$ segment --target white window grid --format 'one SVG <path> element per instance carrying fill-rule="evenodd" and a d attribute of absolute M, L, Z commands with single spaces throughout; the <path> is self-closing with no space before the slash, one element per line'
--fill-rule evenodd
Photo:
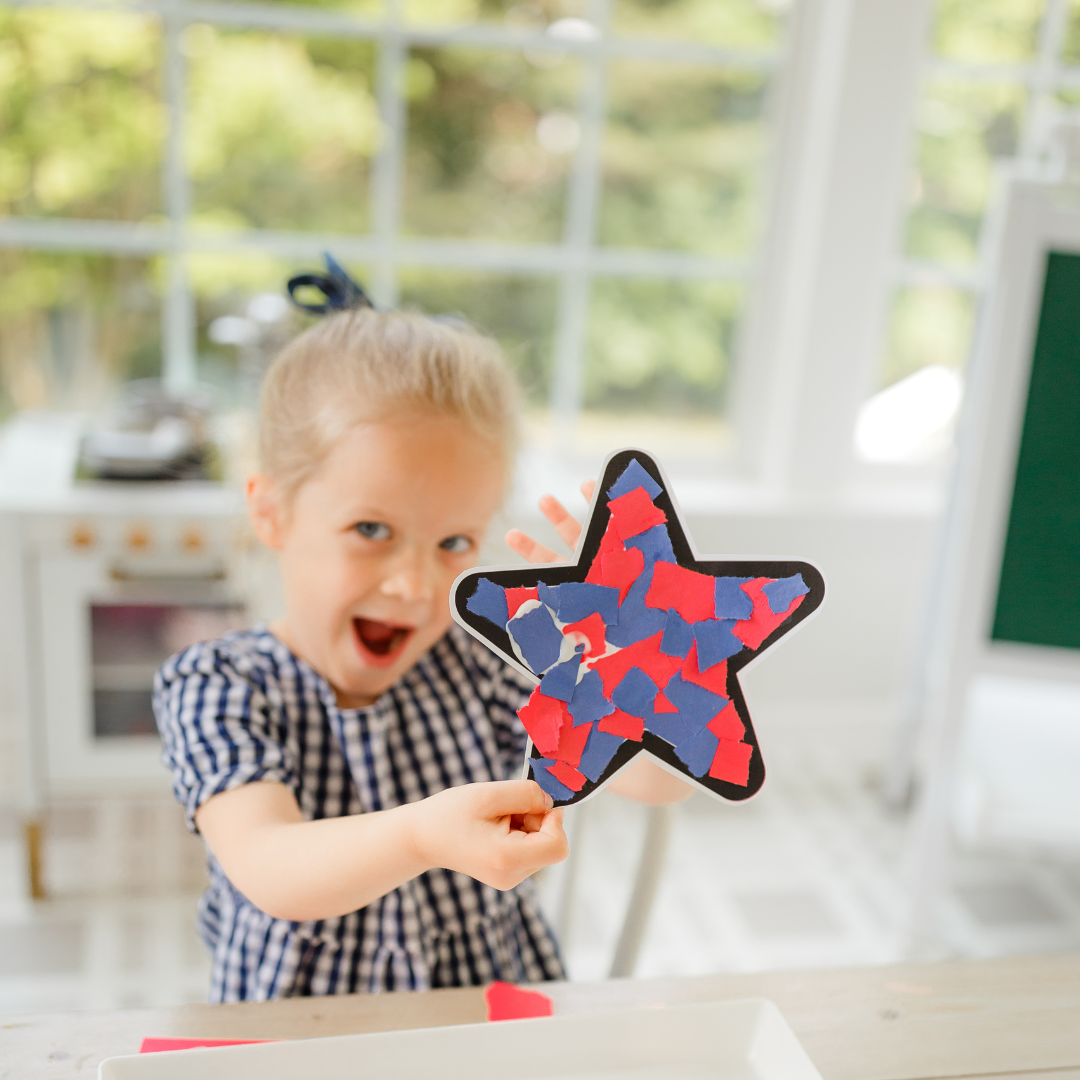
<path fill-rule="evenodd" d="M 370 267 L 369 287 L 377 306 L 395 306 L 399 267 L 542 274 L 559 280 L 549 406 L 564 432 L 570 430 L 580 412 L 591 285 L 596 276 L 753 282 L 757 258 L 725 258 L 682 251 L 601 247 L 596 240 L 597 209 L 602 185 L 601 144 L 606 115 L 606 64 L 618 57 L 687 63 L 734 71 L 774 73 L 783 61 L 785 42 L 769 50 L 731 49 L 695 43 L 620 36 L 610 31 L 613 0 L 589 0 L 583 19 L 594 29 L 591 37 L 483 23 L 430 28 L 406 23 L 400 0 L 386 0 L 383 17 L 367 19 L 324 9 L 267 3 L 148 0 L 127 3 L 104 0 L 2 0 L 10 7 L 43 7 L 151 14 L 160 18 L 164 41 L 163 93 L 169 116 L 163 161 L 163 222 L 155 223 L 16 217 L 0 220 L 0 247 L 163 257 L 167 265 L 162 324 L 162 376 L 171 388 L 182 389 L 196 381 L 196 306 L 185 274 L 184 256 L 196 253 L 259 253 L 292 259 L 317 259 L 323 250 Z M 375 97 L 384 134 L 372 163 L 370 190 L 370 234 L 345 234 L 273 230 L 205 231 L 189 225 L 190 192 L 183 156 L 186 59 L 181 48 L 182 31 L 191 24 L 341 37 L 374 42 L 377 49 Z M 406 127 L 402 68 L 412 46 L 466 46 L 570 54 L 579 58 L 584 68 L 577 110 L 581 133 L 569 171 L 563 235 L 558 243 L 510 243 L 444 239 L 418 239 L 399 235 Z"/>
<path fill-rule="evenodd" d="M 1080 65 L 1063 64 L 1061 55 L 1070 16 L 1070 0 L 1047 0 L 1039 26 L 1035 54 L 1029 61 L 1017 63 L 978 63 L 947 60 L 928 55 L 923 71 L 923 83 L 939 78 L 977 82 L 1010 83 L 1024 86 L 1027 94 L 1016 157 L 1019 162 L 1036 162 L 1044 151 L 1048 122 L 1063 112 L 1054 99 L 1057 92 L 1064 89 L 1080 90 Z M 992 257 L 993 222 L 996 210 L 993 192 L 983 214 L 976 261 L 969 265 L 954 265 L 900 256 L 893 277 L 894 286 L 944 286 L 970 294 L 976 304 L 988 288 Z M 970 349 L 976 340 L 973 333 Z"/>

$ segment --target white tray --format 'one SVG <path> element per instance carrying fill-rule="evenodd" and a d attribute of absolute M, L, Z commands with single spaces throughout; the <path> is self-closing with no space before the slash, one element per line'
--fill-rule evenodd
<path fill-rule="evenodd" d="M 107 1059 L 99 1066 L 99 1080 L 419 1080 L 688 1080 L 821 1080 L 820 1075 L 773 1002 L 757 999 L 446 1027 L 228 1047 L 193 1049 Z"/>

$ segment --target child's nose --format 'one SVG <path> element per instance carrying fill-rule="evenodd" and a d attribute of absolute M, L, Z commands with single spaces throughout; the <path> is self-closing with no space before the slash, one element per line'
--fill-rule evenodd
<path fill-rule="evenodd" d="M 434 594 L 434 559 L 427 558 L 422 551 L 411 547 L 402 551 L 394 561 L 383 581 L 382 588 L 383 593 L 406 602 L 417 602 L 430 601 Z"/>

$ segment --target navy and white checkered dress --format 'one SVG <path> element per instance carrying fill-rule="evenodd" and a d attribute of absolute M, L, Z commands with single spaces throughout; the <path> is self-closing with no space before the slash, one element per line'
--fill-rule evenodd
<path fill-rule="evenodd" d="M 516 713 L 531 689 L 519 675 L 456 626 L 370 707 L 340 709 L 327 681 L 264 628 L 231 634 L 221 640 L 197 644 L 169 659 L 158 672 L 153 701 L 175 792 L 193 832 L 195 810 L 214 794 L 254 781 L 277 781 L 291 786 L 305 820 L 378 811 L 421 799 L 454 785 L 519 777 L 527 739 Z M 209 863 L 211 884 L 199 905 L 200 934 L 213 955 L 211 1001 L 263 1000 L 276 997 L 484 984 L 493 979 L 517 982 L 564 978 L 555 941 L 539 909 L 531 881 L 502 893 L 465 875 L 440 869 L 427 872 L 351 915 L 298 923 L 269 917 L 232 886 L 211 853 Z"/>

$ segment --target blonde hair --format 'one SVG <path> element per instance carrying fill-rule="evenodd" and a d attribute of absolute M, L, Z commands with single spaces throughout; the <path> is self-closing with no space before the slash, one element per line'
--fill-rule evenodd
<path fill-rule="evenodd" d="M 432 413 L 459 419 L 501 455 L 508 484 L 517 447 L 518 389 L 496 342 L 460 321 L 443 322 L 413 312 L 382 312 L 363 308 L 331 314 L 299 335 L 278 355 L 269 368 L 262 389 L 260 425 L 261 464 L 287 503 L 351 427 L 402 412 Z"/>

